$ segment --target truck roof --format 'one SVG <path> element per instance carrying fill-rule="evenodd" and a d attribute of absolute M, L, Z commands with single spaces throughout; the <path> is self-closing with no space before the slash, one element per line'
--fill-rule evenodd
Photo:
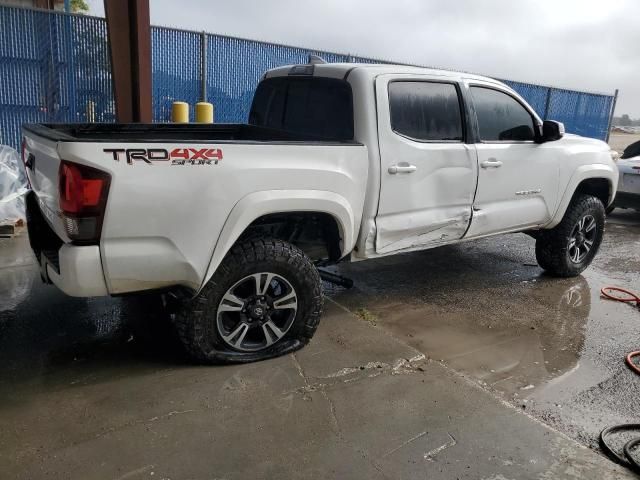
<path fill-rule="evenodd" d="M 265 78 L 268 78 L 288 75 L 293 71 L 297 71 L 302 74 L 334 78 L 344 78 L 355 70 L 361 70 L 371 77 L 375 77 L 382 74 L 416 74 L 438 76 L 444 77 L 453 80 L 478 80 L 506 86 L 501 82 L 492 78 L 469 73 L 404 65 L 388 64 L 339 63 L 315 63 L 317 64 L 291 65 L 276 68 L 270 70 L 265 73 Z"/>

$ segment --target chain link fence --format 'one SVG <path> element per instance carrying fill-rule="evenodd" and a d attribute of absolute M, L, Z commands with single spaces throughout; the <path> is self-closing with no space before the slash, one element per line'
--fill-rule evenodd
<path fill-rule="evenodd" d="M 29 122 L 65 122 L 114 121 L 112 86 L 106 36 L 106 24 L 104 19 L 44 11 L 6 7 L 0 7 L 0 143 L 18 148 L 21 124 Z"/>
<path fill-rule="evenodd" d="M 21 124 L 29 122 L 111 122 L 115 117 L 107 39 L 106 21 L 101 18 L 57 12 L 0 6 L 0 143 L 19 148 Z M 172 101 L 185 101 L 192 105 L 204 99 L 214 104 L 216 122 L 237 123 L 246 122 L 254 91 L 264 71 L 281 65 L 306 63 L 310 55 L 318 55 L 329 62 L 394 63 L 375 59 L 203 33 L 162 27 L 152 27 L 153 119 L 157 122 L 169 122 Z M 503 80 L 523 96 L 542 117 L 562 121 L 568 132 L 605 140 L 609 129 L 614 99 L 612 95 L 589 93 Z"/>

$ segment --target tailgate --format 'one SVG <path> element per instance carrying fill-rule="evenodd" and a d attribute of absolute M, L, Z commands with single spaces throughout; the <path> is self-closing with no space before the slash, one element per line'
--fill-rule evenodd
<path fill-rule="evenodd" d="M 67 242 L 71 241 L 67 235 L 63 218 L 60 212 L 59 200 L 58 175 L 61 160 L 57 152 L 57 142 L 43 138 L 25 129 L 23 143 L 23 156 L 27 173 L 32 189 L 36 194 L 38 205 L 43 215 L 58 237 Z"/>

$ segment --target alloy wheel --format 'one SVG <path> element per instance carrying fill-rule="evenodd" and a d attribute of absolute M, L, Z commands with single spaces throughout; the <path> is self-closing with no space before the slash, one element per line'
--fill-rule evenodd
<path fill-rule="evenodd" d="M 290 282 L 280 275 L 270 272 L 261 272 L 246 276 L 229 288 L 221 300 L 217 309 L 216 320 L 218 331 L 224 342 L 231 347 L 240 351 L 258 351 L 269 347 L 284 337 L 294 322 L 298 306 L 297 294 Z"/>
<path fill-rule="evenodd" d="M 573 263 L 581 263 L 587 256 L 591 250 L 596 239 L 597 231 L 597 224 L 593 215 L 584 215 L 574 227 L 569 238 L 568 249 L 568 253 L 569 257 Z"/>

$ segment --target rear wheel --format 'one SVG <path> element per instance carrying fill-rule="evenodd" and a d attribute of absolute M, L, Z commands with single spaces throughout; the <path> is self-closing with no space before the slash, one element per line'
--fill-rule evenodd
<path fill-rule="evenodd" d="M 181 305 L 174 317 L 179 335 L 188 353 L 196 360 L 209 363 L 234 362 L 248 362 L 274 357 L 300 348 L 308 342 L 315 332 L 321 315 L 323 302 L 321 282 L 318 272 L 309 258 L 295 246 L 279 240 L 251 240 L 235 246 L 227 256 L 211 279 L 195 299 Z"/>
<path fill-rule="evenodd" d="M 574 198 L 561 222 L 553 229 L 540 232 L 536 242 L 536 257 L 540 266 L 552 275 L 560 277 L 568 277 L 577 276 L 589 266 L 600 246 L 604 234 L 605 208 L 601 201 L 597 197 L 586 195 L 579 195 Z"/>

